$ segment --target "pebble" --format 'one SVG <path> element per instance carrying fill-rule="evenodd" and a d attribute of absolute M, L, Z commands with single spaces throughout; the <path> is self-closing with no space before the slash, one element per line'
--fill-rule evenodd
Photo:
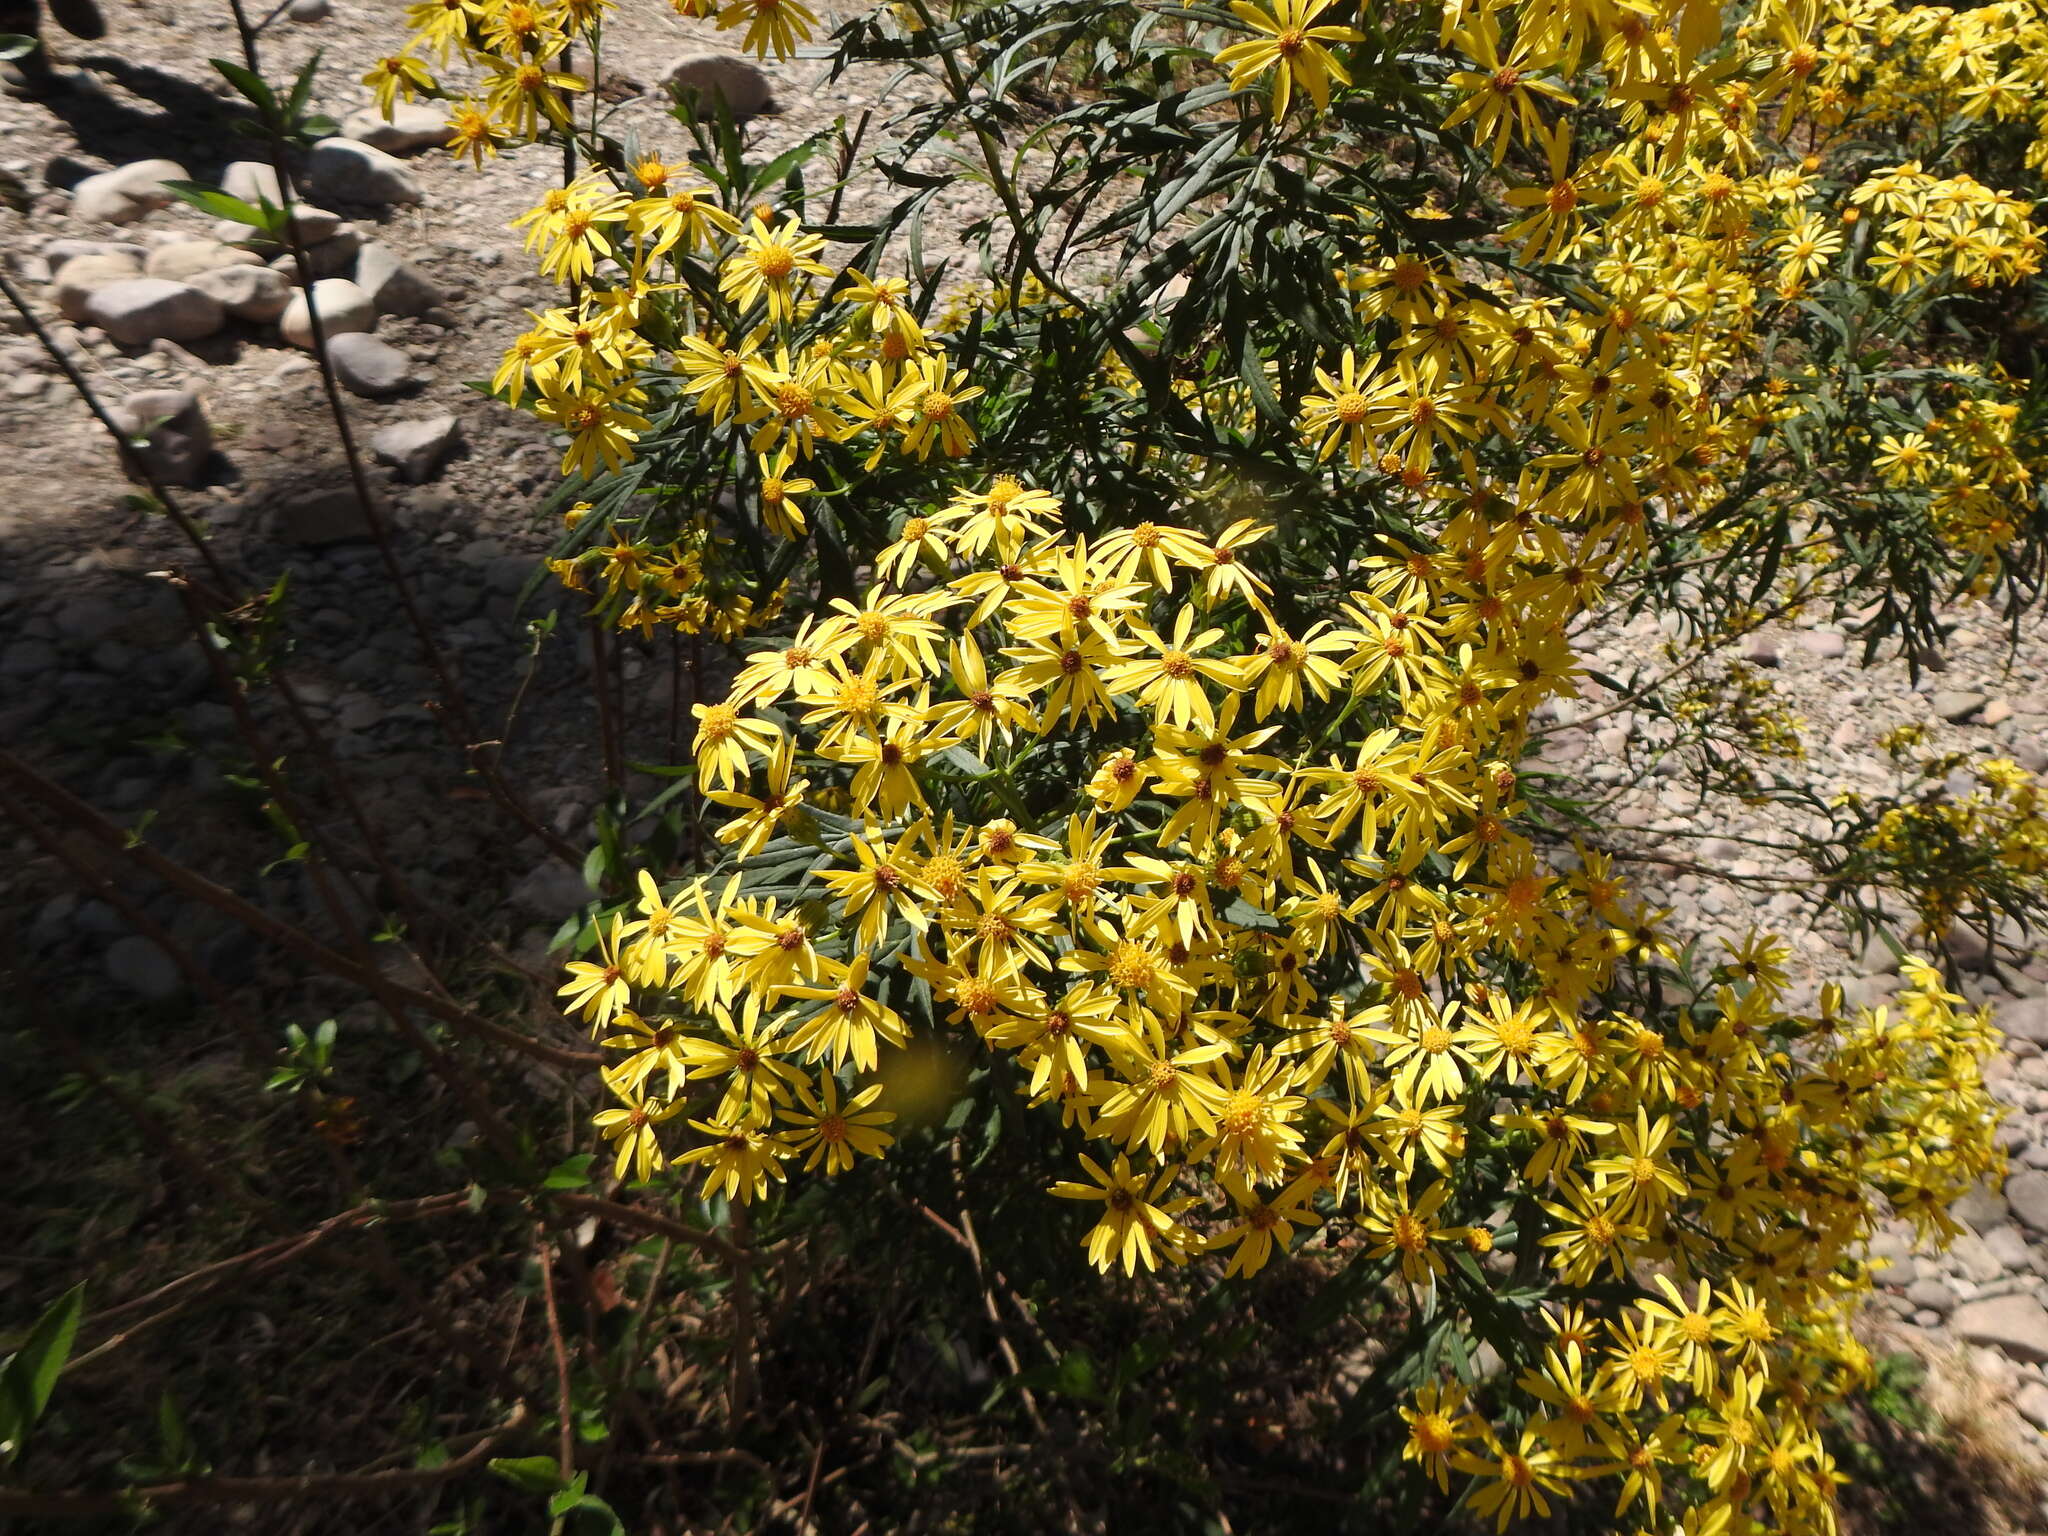
<path fill-rule="evenodd" d="M 341 278 L 330 278 L 316 282 L 310 292 L 311 307 L 316 310 L 324 333 L 331 343 L 346 334 L 371 331 L 376 323 L 376 311 L 368 296 L 354 282 Z M 291 295 L 280 322 L 280 332 L 286 342 L 308 350 L 313 346 L 312 318 L 309 312 L 308 292 L 300 291 Z"/>
<path fill-rule="evenodd" d="M 1847 644 L 1845 637 L 1839 633 L 1831 631 L 1810 631 L 1799 636 L 1800 646 L 1810 654 L 1822 660 L 1840 659 L 1846 654 Z"/>
<path fill-rule="evenodd" d="M 2015 712 L 2014 707 L 2007 699 L 1992 699 L 1984 705 L 1979 718 L 1982 724 L 1991 727 L 1999 725 L 2012 718 Z"/>
<path fill-rule="evenodd" d="M 72 190 L 71 212 L 74 217 L 88 222 L 133 223 L 175 200 L 162 186 L 162 182 L 187 180 L 186 170 L 176 162 L 166 159 L 147 159 L 84 178 Z"/>
<path fill-rule="evenodd" d="M 2005 1196 L 2014 1214 L 2028 1227 L 2037 1232 L 2048 1232 L 2048 1173 L 2029 1170 L 2011 1176 L 2006 1185 Z"/>
<path fill-rule="evenodd" d="M 753 117 L 767 109 L 772 99 L 769 77 L 752 61 L 739 55 L 707 50 L 695 50 L 680 55 L 661 71 L 660 84 L 667 93 L 696 96 L 696 112 L 699 117 L 715 116 L 714 100 L 722 97 L 734 119 Z"/>
<path fill-rule="evenodd" d="M 1960 1301 L 1951 1285 L 1940 1279 L 1931 1276 L 1917 1279 L 1904 1289 L 1905 1300 L 1917 1309 L 1935 1313 L 1944 1317 L 1954 1312 Z"/>
<path fill-rule="evenodd" d="M 343 224 L 326 238 L 311 244 L 302 243 L 306 266 L 315 280 L 352 275 L 363 242 L 360 232 L 353 225 Z M 274 265 L 281 264 L 287 276 L 296 282 L 298 271 L 296 256 L 288 252 L 278 257 Z"/>
<path fill-rule="evenodd" d="M 225 312 L 219 300 L 203 290 L 185 283 L 145 277 L 112 283 L 94 290 L 85 302 L 85 316 L 117 343 L 137 344 L 159 338 L 184 341 L 201 339 L 218 331 L 225 322 Z"/>
<path fill-rule="evenodd" d="M 376 206 L 419 203 L 423 196 L 419 182 L 404 162 L 369 145 L 336 136 L 315 143 L 308 158 L 308 181 L 316 196 L 339 203 Z"/>
<path fill-rule="evenodd" d="M 380 398 L 401 392 L 415 382 L 412 360 L 407 354 L 365 332 L 353 332 L 330 337 L 329 357 L 338 378 L 352 392 L 369 398 Z"/>
<path fill-rule="evenodd" d="M 2048 1431 L 2048 1385 L 2038 1381 L 2028 1381 L 2022 1385 L 2013 1404 L 2021 1416 L 2038 1429 Z"/>
<path fill-rule="evenodd" d="M 399 423 L 379 429 L 372 438 L 372 448 L 378 462 L 398 468 L 401 477 L 407 484 L 420 484 L 430 478 L 459 439 L 459 421 L 452 412 L 418 421 Z"/>
<path fill-rule="evenodd" d="M 280 542 L 311 547 L 320 547 L 368 538 L 372 529 L 350 484 L 328 486 L 312 485 L 295 488 L 278 497 L 270 509 L 269 530 L 272 537 Z"/>
<path fill-rule="evenodd" d="M 304 24 L 318 23 L 327 19 L 333 14 L 331 0 L 291 0 L 286 9 L 287 18 L 294 22 Z"/>

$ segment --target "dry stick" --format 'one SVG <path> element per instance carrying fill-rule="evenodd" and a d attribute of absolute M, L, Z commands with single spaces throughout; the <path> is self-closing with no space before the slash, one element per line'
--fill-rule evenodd
<path fill-rule="evenodd" d="M 32 309 L 4 272 L 0 272 L 0 289 L 46 352 L 63 372 L 84 403 L 117 444 L 124 469 L 144 484 L 224 586 L 232 584 L 210 545 L 103 406 L 89 383 L 56 343 Z"/>
<path fill-rule="evenodd" d="M 561 1477 L 565 1484 L 574 1475 L 574 1431 L 571 1398 L 571 1375 L 567 1348 L 561 1325 L 548 1241 L 544 1233 L 537 1250 L 550 1344 L 555 1364 L 559 1414 L 558 1464 Z"/>
<path fill-rule="evenodd" d="M 479 1468 L 496 1445 L 522 1431 L 532 1416 L 522 1402 L 505 1423 L 475 1442 L 468 1451 L 439 1467 L 275 1478 L 234 1478 L 210 1477 L 127 1489 L 113 1494 L 78 1492 L 47 1494 L 0 1489 L 0 1516 L 21 1515 L 71 1516 L 132 1513 L 138 1503 L 215 1504 L 286 1501 L 312 1497 L 343 1497 L 384 1494 L 446 1482 Z"/>
<path fill-rule="evenodd" d="M 660 1213 L 598 1197 L 564 1192 L 550 1192 L 554 1203 L 566 1209 L 598 1216 L 624 1226 L 634 1226 L 650 1234 L 668 1237 L 717 1256 L 729 1265 L 746 1263 L 748 1257 L 715 1233 L 692 1227 Z"/>
<path fill-rule="evenodd" d="M 592 649 L 592 679 L 598 710 L 604 769 L 609 789 L 615 794 L 620 792 L 623 782 L 623 771 L 617 722 L 610 690 L 611 655 L 605 644 L 603 625 L 593 618 L 588 625 Z"/>
<path fill-rule="evenodd" d="M 112 906 L 137 934 L 160 947 L 171 959 L 191 987 L 214 1005 L 241 1039 L 251 1064 L 260 1064 L 270 1056 L 272 1044 L 206 968 L 118 882 L 98 872 L 12 799 L 0 799 L 0 808 L 51 857 L 63 865 L 88 892 Z M 47 1022 L 40 1012 L 34 1014 L 39 1022 Z"/>
<path fill-rule="evenodd" d="M 295 926 L 282 921 L 140 842 L 130 843 L 129 835 L 69 792 L 28 766 L 12 753 L 0 747 L 0 777 L 8 780 L 67 820 L 183 892 L 237 919 L 245 926 L 339 978 L 360 985 L 381 999 L 395 1000 L 449 1024 L 463 1034 L 489 1041 L 550 1065 L 579 1070 L 602 1065 L 600 1053 L 564 1049 L 524 1036 L 450 1001 L 405 986 L 333 950 Z"/>
<path fill-rule="evenodd" d="M 748 1224 L 744 1205 L 734 1204 L 728 1208 L 733 1232 L 732 1256 L 729 1261 L 734 1320 L 728 1412 L 732 1424 L 736 1427 L 750 1406 L 754 1383 L 754 1353 L 756 1324 L 752 1284 L 753 1254 L 747 1250 Z"/>

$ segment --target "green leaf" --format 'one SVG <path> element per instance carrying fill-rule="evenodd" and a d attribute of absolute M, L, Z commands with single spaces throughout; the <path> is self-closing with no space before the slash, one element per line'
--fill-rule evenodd
<path fill-rule="evenodd" d="M 208 214 L 259 229 L 270 229 L 270 222 L 261 209 L 218 188 L 191 181 L 165 181 L 160 185 L 178 199 Z"/>
<path fill-rule="evenodd" d="M 39 40 L 35 37 L 16 34 L 0 34 L 0 62 L 8 61 L 25 56 L 39 46 Z"/>
<path fill-rule="evenodd" d="M 504 1480 L 525 1492 L 553 1495 L 564 1488 L 557 1461 L 550 1456 L 529 1456 L 517 1458 L 492 1458 L 487 1464 L 490 1470 Z"/>
<path fill-rule="evenodd" d="M 542 1188 L 548 1190 L 569 1190 L 584 1187 L 591 1182 L 590 1169 L 595 1154 L 581 1153 L 566 1159 L 548 1173 L 542 1183 Z"/>
<path fill-rule="evenodd" d="M 4 1411 L 7 1440 L 0 1444 L 0 1457 L 10 1460 L 17 1456 L 44 1410 L 68 1358 L 82 1315 L 85 1284 L 80 1282 L 45 1311 L 20 1349 L 0 1369 L 0 1411 Z"/>
<path fill-rule="evenodd" d="M 213 59 L 210 64 L 248 100 L 257 106 L 269 120 L 276 121 L 278 114 L 278 103 L 272 90 L 262 78 L 242 65 L 229 60 Z"/>

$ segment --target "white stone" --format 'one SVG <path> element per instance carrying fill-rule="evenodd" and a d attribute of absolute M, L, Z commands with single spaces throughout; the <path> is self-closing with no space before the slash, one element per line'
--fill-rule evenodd
<path fill-rule="evenodd" d="M 379 398 L 401 392 L 413 383 L 412 360 L 406 353 L 364 332 L 335 335 L 329 344 L 329 356 L 336 375 L 346 388 L 361 396 Z"/>
<path fill-rule="evenodd" d="M 336 136 L 314 144 L 308 159 L 308 182 L 316 196 L 339 203 L 377 206 L 422 201 L 421 185 L 404 162 L 369 145 Z"/>
<path fill-rule="evenodd" d="M 54 278 L 54 297 L 59 313 L 76 324 L 85 321 L 90 297 L 102 288 L 143 277 L 143 268 L 140 262 L 124 256 L 106 255 L 81 255 L 72 257 L 57 269 Z"/>
<path fill-rule="evenodd" d="M 312 306 L 316 309 L 324 334 L 331 339 L 344 334 L 368 332 L 375 327 L 376 311 L 368 296 L 355 284 L 347 279 L 329 278 L 315 283 L 311 291 Z M 281 335 L 289 343 L 309 350 L 313 345 L 312 319 L 308 312 L 308 295 L 304 291 L 292 294 L 280 322 Z"/>
<path fill-rule="evenodd" d="M 220 186 L 228 194 L 254 206 L 260 206 L 260 202 L 266 200 L 274 206 L 283 207 L 284 199 L 275 168 L 266 161 L 244 160 L 230 163 L 222 172 Z"/>
<path fill-rule="evenodd" d="M 188 179 L 184 167 L 168 159 L 147 159 L 84 178 L 72 190 L 71 213 L 82 220 L 121 224 L 132 223 L 175 199 L 160 183 Z"/>
<path fill-rule="evenodd" d="M 417 103 L 398 103 L 389 121 L 375 106 L 364 108 L 350 114 L 343 123 L 343 136 L 396 156 L 445 146 L 449 136 L 447 113 L 434 107 Z"/>
<path fill-rule="evenodd" d="M 263 265 L 230 267 L 200 274 L 192 279 L 192 286 L 210 294 L 235 318 L 256 323 L 266 323 L 279 319 L 292 298 L 293 286 L 286 278 Z"/>
<path fill-rule="evenodd" d="M 86 318 L 118 343 L 133 344 L 159 339 L 186 341 L 201 339 L 218 331 L 225 322 L 225 310 L 216 298 L 193 285 L 144 276 L 110 284 L 94 291 L 85 304 Z"/>
<path fill-rule="evenodd" d="M 145 265 L 147 275 L 175 281 L 188 281 L 201 274 L 230 267 L 261 265 L 261 259 L 253 252 L 209 239 L 179 241 L 159 247 L 150 253 Z"/>
<path fill-rule="evenodd" d="M 695 94 L 697 116 L 715 116 L 714 98 L 722 97 L 735 119 L 757 116 L 770 105 L 771 88 L 768 76 L 752 61 L 740 55 L 708 50 L 694 50 L 678 56 L 662 71 L 661 84 L 669 93 Z"/>

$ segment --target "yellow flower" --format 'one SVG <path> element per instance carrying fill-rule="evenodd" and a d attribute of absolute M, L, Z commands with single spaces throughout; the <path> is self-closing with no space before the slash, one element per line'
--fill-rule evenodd
<path fill-rule="evenodd" d="M 1313 24 L 1332 0 L 1273 0 L 1270 13 L 1245 0 L 1233 0 L 1230 9 L 1240 20 L 1264 36 L 1224 48 L 1217 56 L 1217 62 L 1231 67 L 1231 89 L 1240 90 L 1277 65 L 1272 91 L 1274 117 L 1285 117 L 1295 86 L 1307 90 L 1318 111 L 1327 109 L 1331 84 L 1350 85 L 1350 77 L 1327 45 L 1334 43 L 1357 43 L 1365 40 L 1364 34 L 1353 27 Z"/>

